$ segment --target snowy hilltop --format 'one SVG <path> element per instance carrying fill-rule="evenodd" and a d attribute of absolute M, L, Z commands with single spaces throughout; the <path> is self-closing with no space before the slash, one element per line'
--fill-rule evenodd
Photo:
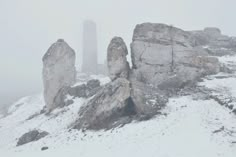
<path fill-rule="evenodd" d="M 234 157 L 236 153 L 236 53 L 236 38 L 223 35 L 218 28 L 207 28 L 202 31 L 186 31 L 165 24 L 143 23 L 135 27 L 130 52 L 132 64 L 127 61 L 129 50 L 121 37 L 114 37 L 108 46 L 107 55 L 108 76 L 87 74 L 76 71 L 75 60 L 75 52 L 64 40 L 60 39 L 49 48 L 43 58 L 43 71 L 44 93 L 38 95 L 22 98 L 10 107 L 6 116 L 0 118 L 0 154 L 7 156 L 65 156 L 105 156 L 128 156 L 132 155 L 141 156 L 180 157 Z"/>

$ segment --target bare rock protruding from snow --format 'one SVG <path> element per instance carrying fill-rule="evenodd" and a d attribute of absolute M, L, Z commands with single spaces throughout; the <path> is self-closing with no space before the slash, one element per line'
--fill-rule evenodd
<path fill-rule="evenodd" d="M 110 83 L 106 85 L 100 90 L 97 93 L 87 104 L 80 109 L 79 114 L 79 118 L 74 128 L 79 129 L 91 129 L 95 130 L 114 127 L 114 125 L 124 124 L 127 119 L 130 119 L 126 117 L 128 117 L 136 113 L 135 107 L 130 96 L 130 83 L 127 79 L 123 78 L 117 78 L 117 79 Z M 119 121 L 123 121 L 121 123 L 117 122 Z"/>
<path fill-rule="evenodd" d="M 206 27 L 204 30 L 205 33 L 209 36 L 213 38 L 217 38 L 221 36 L 221 30 L 219 28 L 213 27 Z"/>
<path fill-rule="evenodd" d="M 100 81 L 96 79 L 91 79 L 93 80 L 90 80 L 85 84 L 78 85 L 74 86 L 61 88 L 55 98 L 54 101 L 55 106 L 60 107 L 62 107 L 70 105 L 74 103 L 73 99 L 76 98 L 88 98 L 96 94 L 97 91 L 101 88 L 100 83 Z M 73 97 L 70 99 L 68 99 L 68 96 Z"/>
<path fill-rule="evenodd" d="M 145 118 L 151 118 L 159 112 L 165 105 L 168 101 L 168 97 L 167 97 L 166 93 L 165 93 L 157 88 L 155 88 L 152 86 L 150 86 L 141 82 L 136 81 L 132 81 L 131 84 L 131 98 L 133 102 L 135 105 L 137 115 L 142 119 Z"/>
<path fill-rule="evenodd" d="M 230 55 L 234 55 L 236 51 L 236 38 L 225 35 L 222 34 L 220 29 L 218 28 L 212 27 L 208 27 L 203 30 L 193 31 L 188 32 L 192 34 L 193 38 L 195 38 L 196 42 L 195 41 L 196 46 L 200 46 L 201 47 L 207 51 L 209 55 L 217 56 Z"/>
<path fill-rule="evenodd" d="M 45 131 L 31 130 L 33 131 L 30 131 L 26 133 L 20 137 L 17 143 L 17 146 L 20 146 L 31 142 L 36 141 L 48 135 L 49 133 Z"/>
<path fill-rule="evenodd" d="M 97 91 L 101 88 L 100 81 L 96 79 L 91 79 L 93 80 L 90 80 L 85 84 L 80 85 L 71 87 L 69 88 L 68 93 L 69 95 L 74 97 L 81 98 L 88 98 L 96 94 Z"/>
<path fill-rule="evenodd" d="M 57 107 L 54 102 L 56 96 L 61 89 L 72 85 L 75 83 L 76 76 L 75 63 L 75 53 L 73 49 L 62 39 L 60 39 L 50 47 L 46 53 L 43 58 L 43 74 L 44 92 L 44 96 L 46 104 L 47 110 L 49 111 Z"/>
<path fill-rule="evenodd" d="M 125 43 L 122 38 L 118 37 L 114 37 L 111 41 L 108 47 L 107 54 L 107 60 L 109 76 L 111 79 L 112 80 L 116 79 L 117 78 L 128 78 L 129 70 L 130 70 L 129 65 L 129 64 L 127 61 L 126 57 L 128 53 L 128 51 Z"/>
<path fill-rule="evenodd" d="M 188 84 L 192 84 L 199 78 L 207 74 L 213 74 L 219 72 L 220 68 L 218 60 L 215 58 L 209 58 L 207 52 L 195 46 L 196 45 L 196 41 L 192 34 L 175 27 L 163 24 L 145 23 L 136 26 L 133 36 L 133 41 L 131 45 L 131 56 L 133 65 L 132 74 L 131 78 L 135 79 L 146 84 L 151 84 L 155 86 L 159 86 L 163 88 L 163 89 L 168 88 L 181 88 Z"/>

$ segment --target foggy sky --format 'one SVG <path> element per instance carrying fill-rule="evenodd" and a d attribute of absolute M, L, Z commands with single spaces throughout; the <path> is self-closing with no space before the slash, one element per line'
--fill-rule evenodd
<path fill-rule="evenodd" d="M 14 101 L 18 98 L 23 96 L 42 92 L 42 83 L 41 79 L 42 63 L 41 58 L 51 44 L 59 38 L 63 38 L 77 53 L 77 63 L 81 64 L 82 38 L 82 24 L 83 20 L 88 19 L 95 21 L 97 23 L 98 35 L 98 41 L 99 63 L 105 59 L 107 46 L 113 36 L 119 36 L 123 37 L 128 47 L 131 42 L 133 30 L 136 24 L 145 22 L 164 23 L 171 24 L 186 30 L 191 30 L 202 29 L 207 26 L 212 26 L 219 27 L 224 34 L 236 36 L 236 23 L 234 17 L 236 4 L 236 0 L 0 0 L 0 99 L 0 106 Z"/>

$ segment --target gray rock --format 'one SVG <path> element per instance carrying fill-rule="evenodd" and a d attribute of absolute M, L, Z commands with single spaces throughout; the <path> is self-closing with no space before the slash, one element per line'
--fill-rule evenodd
<path fill-rule="evenodd" d="M 54 102 L 55 106 L 60 107 L 68 106 L 69 105 L 73 104 L 74 101 L 71 99 L 67 99 L 67 95 L 73 96 L 73 98 L 88 98 L 96 94 L 96 93 L 100 88 L 100 81 L 95 79 L 91 79 L 93 80 L 89 80 L 86 84 L 79 85 L 77 86 L 65 87 L 61 88 L 56 96 L 55 95 Z"/>
<path fill-rule="evenodd" d="M 161 24 L 144 23 L 136 26 L 133 37 L 133 41 L 131 45 L 131 49 L 132 69 L 130 69 L 126 57 L 128 53 L 126 46 L 122 38 L 116 37 L 112 39 L 108 47 L 107 59 L 109 75 L 112 81 L 105 86 L 100 88 L 92 98 L 79 110 L 79 117 L 73 128 L 82 129 L 91 129 L 95 130 L 102 129 L 108 129 L 131 122 L 133 120 L 143 120 L 151 118 L 160 113 L 162 108 L 165 107 L 169 97 L 185 88 L 189 89 L 202 77 L 206 75 L 219 73 L 221 67 L 217 58 L 208 56 L 208 52 L 202 48 L 202 44 L 207 42 L 208 38 L 205 38 L 205 34 L 209 34 L 207 37 L 211 38 L 222 35 L 219 30 L 211 28 L 206 29 L 204 35 L 198 37 L 194 33 L 181 30 L 172 26 Z M 86 84 L 92 88 L 98 83 L 94 81 Z M 84 90 L 83 94 L 86 94 L 86 87 L 83 86 Z"/>
<path fill-rule="evenodd" d="M 206 28 L 202 31 L 192 31 L 188 32 L 191 33 L 193 37 L 194 39 L 195 37 L 196 42 L 195 44 L 202 47 L 203 48 L 207 51 L 209 55 L 217 56 L 230 55 L 234 55 L 236 51 L 236 41 L 234 37 L 230 37 L 222 34 L 221 33 L 220 29 L 212 27 L 207 27 L 209 28 Z"/>
<path fill-rule="evenodd" d="M 75 82 L 76 77 L 75 62 L 75 52 L 64 40 L 60 39 L 50 47 L 45 55 L 44 54 L 43 61 L 43 73 L 44 93 L 44 97 L 46 104 L 48 112 L 49 111 L 57 107 L 54 101 L 56 96 L 59 95 L 60 90 L 63 88 L 68 87 L 74 84 Z"/>
<path fill-rule="evenodd" d="M 217 59 L 208 57 L 206 52 L 201 48 L 196 46 L 196 40 L 194 36 L 190 33 L 174 27 L 163 24 L 144 23 L 136 26 L 133 37 L 133 41 L 131 45 L 131 56 L 133 65 L 132 74 L 131 78 L 136 78 L 136 80 L 145 84 L 151 84 L 155 86 L 173 88 L 180 88 L 189 83 L 189 81 L 193 82 L 202 76 L 209 74 L 214 74 L 220 71 L 220 67 L 219 63 Z"/>
<path fill-rule="evenodd" d="M 86 84 L 81 84 L 83 85 L 80 85 L 69 88 L 68 93 L 69 95 L 80 98 L 80 97 L 85 98 L 87 97 L 87 91 L 86 93 L 87 89 L 87 88 Z"/>
<path fill-rule="evenodd" d="M 43 131 L 34 130 L 30 131 L 26 133 L 20 137 L 17 143 L 17 146 L 20 146 L 31 142 L 36 141 L 48 135 L 50 133 Z"/>
<path fill-rule="evenodd" d="M 87 83 L 87 88 L 91 90 L 95 88 L 100 87 L 100 81 L 95 79 L 91 79 L 93 80 L 89 80 Z"/>
<path fill-rule="evenodd" d="M 140 116 L 152 117 L 158 113 L 165 105 L 168 101 L 168 99 L 166 95 L 166 93 L 164 93 L 160 90 L 151 86 L 149 86 L 141 82 L 133 81 L 132 80 L 131 87 L 131 98 L 135 106 L 137 115 Z"/>
<path fill-rule="evenodd" d="M 50 148 L 46 146 L 45 146 L 40 149 L 43 151 L 44 151 Z"/>
<path fill-rule="evenodd" d="M 110 128 L 113 126 L 118 124 L 119 123 L 114 124 L 119 120 L 119 118 L 132 115 L 136 113 L 134 104 L 133 104 L 131 99 L 130 98 L 130 83 L 127 79 L 123 78 L 117 78 L 117 79 L 103 87 L 103 88 L 99 90 L 97 94 L 84 106 L 80 109 L 79 114 L 79 118 L 74 127 L 74 128 L 81 129 L 85 129 L 83 128 L 97 130 L 99 129 Z"/>
<path fill-rule="evenodd" d="M 122 38 L 118 37 L 114 37 L 111 41 L 108 47 L 107 54 L 107 60 L 109 77 L 113 80 L 117 78 L 128 78 L 128 74 L 130 69 L 126 57 L 128 53 L 127 47 Z"/>
<path fill-rule="evenodd" d="M 90 80 L 85 84 L 80 85 L 72 87 L 71 86 L 68 90 L 68 94 L 74 97 L 81 98 L 81 97 L 83 98 L 87 98 L 92 96 L 99 90 L 101 86 L 100 85 L 100 81 L 95 79 L 91 79 L 93 80 Z"/>

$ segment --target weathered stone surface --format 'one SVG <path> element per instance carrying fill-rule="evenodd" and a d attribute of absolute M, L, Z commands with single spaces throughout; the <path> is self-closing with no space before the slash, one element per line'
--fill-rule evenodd
<path fill-rule="evenodd" d="M 165 93 L 164 93 L 160 90 L 151 86 L 149 86 L 141 82 L 133 81 L 132 80 L 131 87 L 131 98 L 135 106 L 137 115 L 142 116 L 150 117 L 150 118 L 159 112 L 165 105 L 168 101 L 168 99 Z"/>
<path fill-rule="evenodd" d="M 133 37 L 133 41 L 131 45 L 131 54 L 133 66 L 131 78 L 136 78 L 136 80 L 142 82 L 146 84 L 151 84 L 155 86 L 159 86 L 164 87 L 164 83 L 167 88 L 179 88 L 189 83 L 189 81 L 194 82 L 198 78 L 204 75 L 209 74 L 213 74 L 219 72 L 220 67 L 217 59 L 208 57 L 206 52 L 198 47 L 196 47 L 196 41 L 192 34 L 177 28 L 163 24 L 144 23 L 136 26 Z"/>
<path fill-rule="evenodd" d="M 221 32 L 219 28 L 209 27 L 207 28 L 205 28 L 202 32 L 201 30 L 197 31 L 192 31 L 188 32 L 191 33 L 193 37 L 194 39 L 195 37 L 196 43 L 194 43 L 198 46 L 200 46 L 205 49 L 208 53 L 210 55 L 216 56 L 231 55 L 235 54 L 236 50 L 236 41 L 234 37 L 231 37 L 221 34 Z"/>
<path fill-rule="evenodd" d="M 97 91 L 101 88 L 100 83 L 100 81 L 95 79 L 91 79 L 93 80 L 89 80 L 86 84 L 82 84 L 77 86 L 65 87 L 60 89 L 54 100 L 55 105 L 58 107 L 62 107 L 67 106 L 73 103 L 74 101 L 71 99 L 67 99 L 67 96 L 72 96 L 74 98 L 88 98 L 96 94 Z"/>
<path fill-rule="evenodd" d="M 187 32 L 177 28 L 163 24 L 144 23 L 136 26 L 133 37 L 133 41 L 131 45 L 131 57 L 133 66 L 130 70 L 126 57 L 128 53 L 126 46 L 122 38 L 116 37 L 112 39 L 108 47 L 107 58 L 109 75 L 112 82 L 101 88 L 87 104 L 85 104 L 79 112 L 79 118 L 74 127 L 78 129 L 107 129 L 132 121 L 133 119 L 140 120 L 149 119 L 155 115 L 160 114 L 162 109 L 168 101 L 168 98 L 185 88 L 189 89 L 202 77 L 206 75 L 218 73 L 222 69 L 217 58 L 213 57 L 209 57 L 208 52 L 201 45 L 209 40 L 205 36 L 197 38 L 192 32 Z M 221 35 L 220 30 L 212 28 L 206 28 L 205 32 L 211 39 Z M 94 81 L 91 85 L 96 84 Z"/>
<path fill-rule="evenodd" d="M 100 81 L 95 79 L 91 79 L 93 80 L 89 80 L 87 83 L 87 88 L 91 90 L 93 90 L 95 88 L 100 87 Z"/>
<path fill-rule="evenodd" d="M 212 38 L 217 38 L 221 36 L 221 30 L 219 28 L 213 27 L 208 27 L 204 29 L 204 32 L 209 36 Z"/>
<path fill-rule="evenodd" d="M 128 53 L 127 47 L 122 38 L 118 37 L 114 37 L 111 41 L 108 47 L 107 54 L 107 60 L 109 77 L 113 80 L 117 78 L 128 78 L 128 74 L 130 69 L 129 67 L 129 63 L 127 61 L 126 57 Z"/>
<path fill-rule="evenodd" d="M 80 85 L 71 87 L 68 90 L 68 94 L 71 96 L 79 98 L 87 98 L 92 96 L 99 90 L 101 86 L 100 85 L 100 81 L 95 79 L 91 79 L 93 80 L 90 80 L 85 84 Z"/>
<path fill-rule="evenodd" d="M 34 130 L 30 131 L 26 133 L 20 137 L 17 143 L 17 146 L 20 146 L 31 142 L 36 141 L 48 135 L 50 133 L 43 131 Z"/>
<path fill-rule="evenodd" d="M 75 126 L 75 128 L 80 129 L 84 128 L 89 129 L 93 129 L 97 130 L 98 129 L 111 128 L 118 119 L 127 116 L 129 116 L 136 113 L 134 104 L 133 104 L 131 99 L 130 98 L 130 83 L 127 79 L 123 78 L 117 78 L 117 79 L 103 87 L 86 105 L 82 107 L 79 112 L 79 116 L 80 116 Z"/>
<path fill-rule="evenodd" d="M 56 96 L 57 96 L 59 91 L 63 88 L 68 87 L 74 84 L 75 82 L 76 77 L 75 62 L 75 52 L 64 40 L 60 39 L 50 47 L 45 55 L 44 54 L 43 61 L 43 73 L 44 93 L 44 97 L 46 104 L 48 112 L 49 111 L 57 107 L 54 101 Z"/>

